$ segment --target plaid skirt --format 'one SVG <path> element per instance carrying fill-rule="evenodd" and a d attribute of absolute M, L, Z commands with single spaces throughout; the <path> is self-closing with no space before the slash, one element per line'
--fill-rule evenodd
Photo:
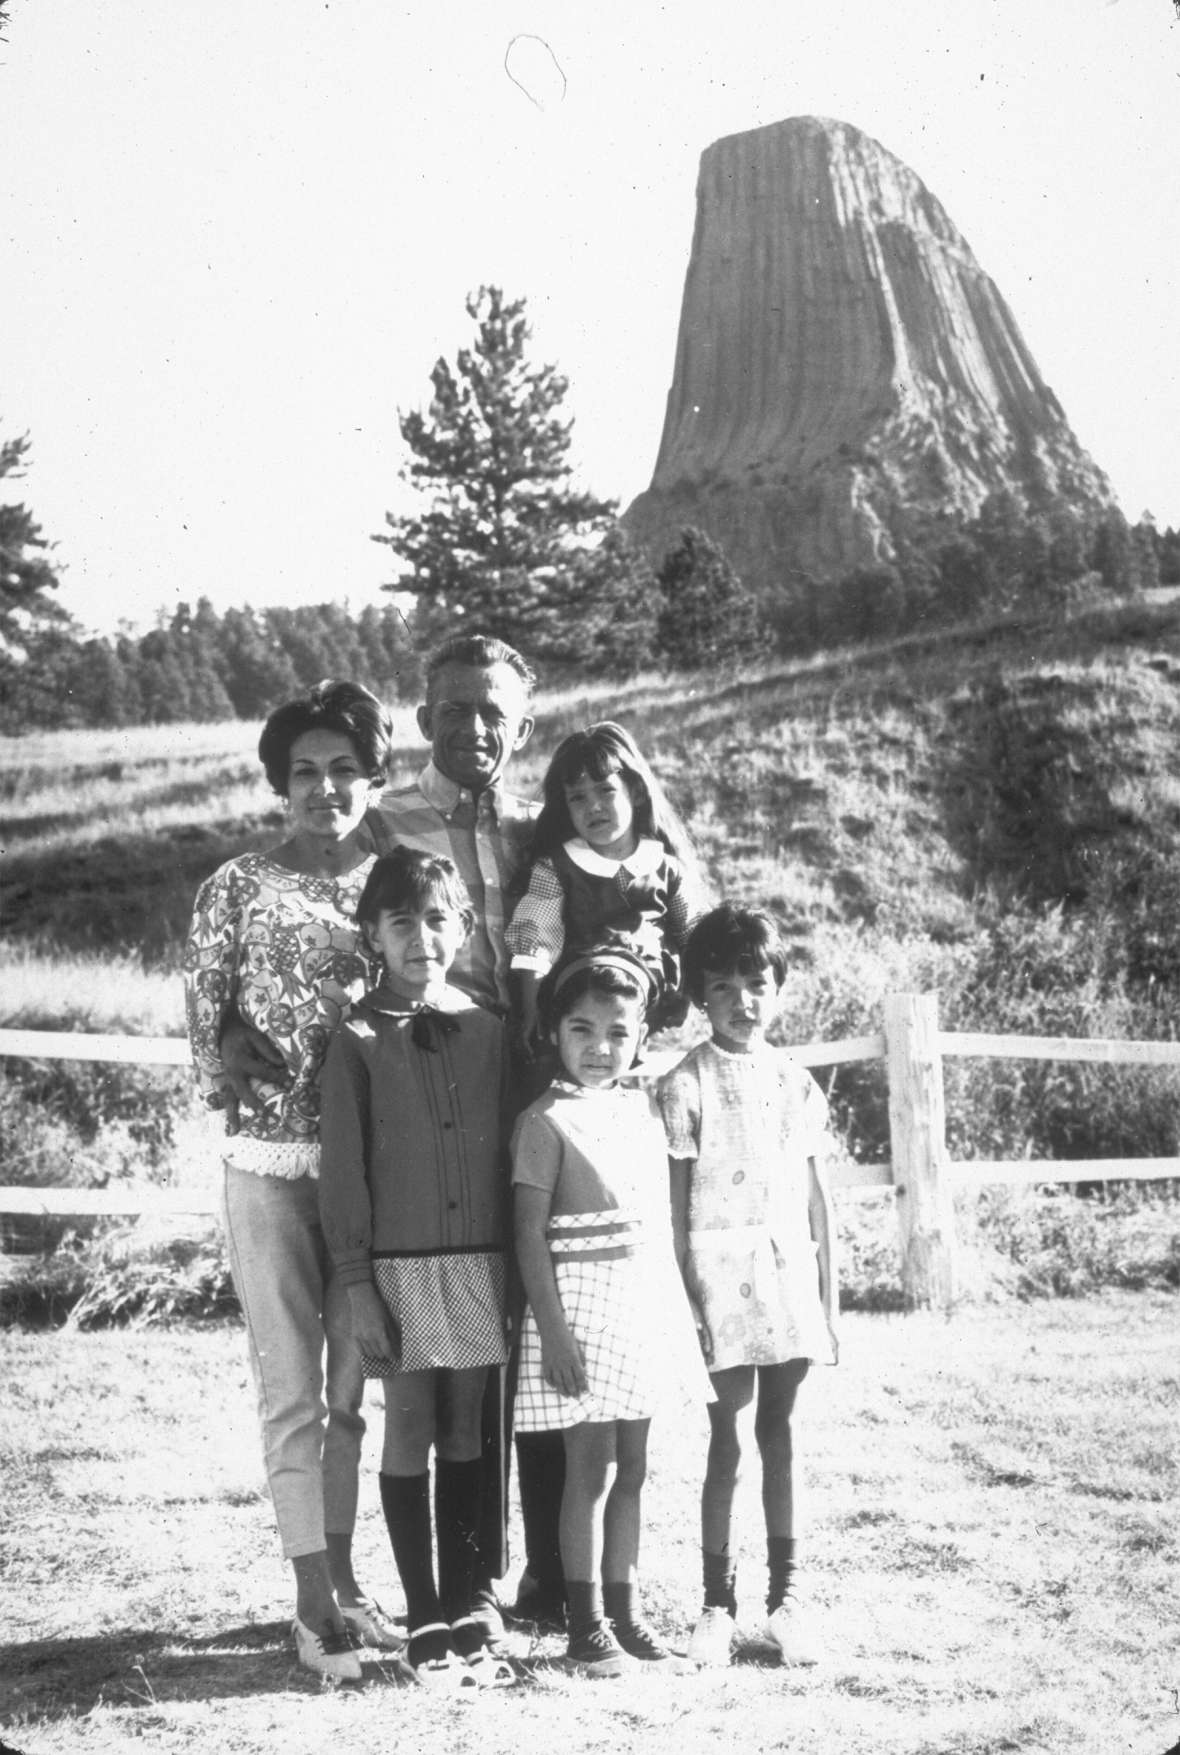
<path fill-rule="evenodd" d="M 506 1266 L 502 1251 L 467 1251 L 414 1256 L 374 1254 L 372 1264 L 374 1283 L 401 1337 L 400 1359 L 395 1364 L 362 1354 L 365 1377 L 391 1377 L 402 1371 L 437 1369 L 467 1369 L 504 1364 L 507 1358 L 505 1315 Z"/>
<path fill-rule="evenodd" d="M 647 1419 L 666 1407 L 716 1399 L 701 1356 L 691 1315 L 671 1251 L 645 1240 L 643 1232 L 619 1213 L 574 1215 L 551 1225 L 550 1239 L 557 1290 L 566 1320 L 583 1356 L 588 1384 L 581 1396 L 562 1395 L 543 1376 L 541 1340 L 531 1307 L 527 1308 L 522 1329 L 514 1421 L 517 1432 L 562 1429 L 588 1422 Z M 600 1248 L 610 1230 L 629 1233 L 611 1259 L 584 1259 L 584 1250 Z M 581 1247 L 553 1234 L 568 1224 L 583 1232 Z"/>

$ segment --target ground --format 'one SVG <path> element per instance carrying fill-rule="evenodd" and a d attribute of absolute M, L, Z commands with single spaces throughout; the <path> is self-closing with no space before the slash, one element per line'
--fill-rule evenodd
<path fill-rule="evenodd" d="M 1150 1293 L 974 1308 L 954 1316 L 848 1316 L 839 1367 L 812 1373 L 800 1404 L 811 1614 L 824 1656 L 815 1669 L 782 1669 L 754 1642 L 727 1672 L 673 1677 L 645 1673 L 622 1683 L 573 1681 L 549 1666 L 560 1642 L 511 1634 L 527 1682 L 467 1705 L 429 1698 L 374 1662 L 363 1687 L 332 1692 L 295 1667 L 288 1632 L 290 1597 L 264 1499 L 241 1331 L 233 1325 L 159 1331 L 5 1332 L 1 1406 L 6 1521 L 0 1554 L 0 1741 L 22 1755 L 143 1747 L 164 1755 L 183 1750 L 442 1751 L 477 1742 L 487 1755 L 554 1748 L 654 1755 L 732 1748 L 912 1755 L 998 1755 L 998 1751 L 1165 1755 L 1180 1735 L 1180 1670 L 1174 1622 L 1180 1468 L 1176 1297 Z M 645 1596 L 657 1625 L 682 1645 L 698 1602 L 697 1509 L 704 1417 L 693 1409 L 654 1438 L 643 1565 Z M 741 1623 L 755 1632 L 764 1577 L 755 1462 L 751 1457 L 741 1493 Z M 395 1610 L 401 1605 L 376 1504 L 370 1447 L 358 1547 L 368 1585 Z"/>

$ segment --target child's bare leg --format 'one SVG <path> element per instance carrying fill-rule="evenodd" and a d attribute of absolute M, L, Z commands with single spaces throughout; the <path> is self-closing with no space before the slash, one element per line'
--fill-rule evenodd
<path fill-rule="evenodd" d="M 708 1405 L 710 1436 L 705 1479 L 701 1499 L 701 1522 L 702 1548 L 706 1554 L 730 1556 L 732 1509 L 740 1470 L 741 1444 L 738 1429 L 739 1416 L 752 1402 L 755 1383 L 755 1368 L 739 1366 L 711 1374 L 717 1400 Z"/>
<path fill-rule="evenodd" d="M 741 1462 L 739 1419 L 754 1397 L 755 1368 L 742 1366 L 711 1373 L 716 1402 L 709 1404 L 710 1438 L 701 1503 L 703 1610 L 689 1642 L 689 1656 L 707 1666 L 728 1664 L 736 1607 L 736 1565 L 731 1548 L 732 1511 Z"/>
<path fill-rule="evenodd" d="M 604 1612 L 616 1639 L 628 1655 L 643 1661 L 667 1662 L 672 1655 L 644 1621 L 638 1594 L 637 1572 L 641 1530 L 641 1497 L 646 1475 L 649 1420 L 620 1421 L 617 1426 L 617 1464 L 614 1482 L 608 1495 L 604 1515 L 604 1537 L 602 1567 Z"/>
<path fill-rule="evenodd" d="M 565 1430 L 566 1479 L 561 1508 L 560 1539 L 563 1565 L 567 1579 L 598 1582 L 601 1572 L 603 1549 L 603 1516 L 611 1469 L 616 1459 L 616 1422 L 587 1422 Z"/>
<path fill-rule="evenodd" d="M 768 1537 L 795 1538 L 796 1489 L 794 1465 L 794 1443 L 791 1422 L 798 1390 L 808 1371 L 807 1360 L 795 1360 L 780 1364 L 758 1368 L 758 1397 L 755 1421 L 755 1435 L 762 1461 L 762 1497 Z"/>
<path fill-rule="evenodd" d="M 763 1502 L 767 1532 L 768 1583 L 766 1601 L 768 1616 L 767 1635 L 779 1648 L 785 1662 L 814 1663 L 817 1653 L 800 1614 L 796 1591 L 798 1561 L 796 1535 L 797 1500 L 792 1419 L 797 1392 L 808 1370 L 808 1361 L 796 1360 L 759 1369 L 759 1389 L 755 1428 L 763 1469 Z"/>
<path fill-rule="evenodd" d="M 616 1469 L 613 1483 L 607 1496 L 603 1519 L 603 1547 L 601 1573 L 604 1584 L 633 1585 L 636 1579 L 641 1527 L 641 1496 L 646 1477 L 649 1420 L 618 1421 L 616 1428 Z"/>
<path fill-rule="evenodd" d="M 566 1580 L 568 1657 L 579 1660 L 586 1652 L 587 1642 L 600 1637 L 603 1620 L 603 1595 L 600 1580 L 603 1556 L 605 1509 L 611 1472 L 616 1459 L 616 1422 L 586 1422 L 565 1431 L 566 1472 L 560 1519 L 561 1556 Z M 617 1655 L 620 1666 L 626 1661 L 609 1640 L 607 1647 Z"/>

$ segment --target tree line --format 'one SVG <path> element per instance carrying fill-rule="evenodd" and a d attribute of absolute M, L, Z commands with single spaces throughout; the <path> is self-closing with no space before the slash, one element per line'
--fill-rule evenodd
<path fill-rule="evenodd" d="M 763 652 L 799 653 L 1028 606 L 1070 605 L 1100 594 L 1130 596 L 1180 579 L 1180 533 L 1158 531 L 1148 515 L 1132 528 L 1117 509 L 1082 511 L 1058 499 L 1032 510 L 1007 489 L 992 493 L 970 521 L 894 508 L 889 527 L 892 560 L 853 569 L 836 581 L 793 573 L 761 599 L 748 590 L 718 545 L 699 529 L 685 528 L 656 566 L 630 541 L 613 503 L 578 486 L 571 461 L 572 422 L 563 411 L 569 383 L 553 366 L 531 363 L 525 303 L 485 285 L 465 301 L 472 337 L 454 359 L 435 362 L 427 407 L 398 415 L 407 458 L 400 472 L 414 509 L 390 514 L 374 540 L 389 547 L 396 564 L 384 601 L 352 612 L 341 602 L 294 608 L 215 610 L 208 600 L 181 605 L 149 631 L 89 638 L 57 603 L 49 546 L 26 506 L 0 506 L 0 730 L 258 718 L 284 697 L 328 674 L 353 676 L 390 700 L 416 696 L 421 653 L 442 634 L 464 626 L 501 636 L 536 659 L 548 676 L 634 673 L 645 668 L 716 668 Z M 22 473 L 28 437 L 0 444 L 0 476 Z"/>

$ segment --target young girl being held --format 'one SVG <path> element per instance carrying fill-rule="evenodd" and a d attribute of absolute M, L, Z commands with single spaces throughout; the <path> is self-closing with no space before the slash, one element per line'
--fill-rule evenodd
<path fill-rule="evenodd" d="M 785 1662 L 814 1662 L 814 1651 L 801 1626 L 797 1594 L 796 1481 L 792 1421 L 797 1393 L 811 1362 L 835 1363 L 837 1302 L 833 1218 L 824 1176 L 827 1100 L 809 1072 L 765 1040 L 786 972 L 786 951 L 769 915 L 724 905 L 703 916 L 690 936 L 685 955 L 685 989 L 707 1018 L 712 1034 L 659 1083 L 659 1099 L 669 1142 L 675 1251 L 694 1307 L 717 1401 L 709 1409 L 711 1435 L 701 1505 L 704 1606 L 688 1651 L 698 1663 L 728 1663 L 736 1609 L 736 1569 L 731 1550 L 731 1518 L 741 1450 L 737 1421 L 757 1393 L 755 1435 L 761 1457 L 769 1577 L 766 1634 Z"/>
<path fill-rule="evenodd" d="M 482 1481 L 480 1413 L 488 1368 L 505 1362 L 507 1184 L 503 1135 L 505 1053 L 502 1022 L 447 983 L 447 971 L 472 928 L 472 906 L 451 860 L 401 847 L 375 861 L 356 911 L 370 949 L 385 965 L 381 983 L 358 1002 L 329 1045 L 322 1078 L 320 1191 L 323 1227 L 367 1374 L 386 1378 L 381 1500 L 405 1596 L 409 1634 L 405 1657 L 423 1684 L 449 1690 L 514 1681 L 511 1668 L 489 1650 L 487 1632 L 472 1614 L 473 1576 Z M 435 1454 L 434 1521 L 439 1573 L 434 1572 L 428 1472 L 431 1449 Z"/>
<path fill-rule="evenodd" d="M 519 1120 L 512 1146 L 517 1258 L 528 1301 L 522 1335 L 516 1414 L 517 1431 L 563 1430 L 566 1468 L 559 1534 L 567 1603 L 567 1666 L 592 1676 L 619 1676 L 633 1659 L 678 1663 L 642 1619 L 637 1594 L 640 1509 L 650 1416 L 666 1398 L 710 1392 L 672 1255 L 664 1135 L 646 1092 L 619 1084 L 642 1047 L 648 976 L 644 963 L 627 952 L 607 950 L 566 958 L 541 987 L 541 1016 L 561 1059 L 561 1075 Z"/>
<path fill-rule="evenodd" d="M 554 754 L 543 781 L 544 804 L 535 828 L 530 883 L 505 934 L 519 986 L 523 1034 L 528 1042 L 537 1030 L 537 982 L 562 954 L 583 951 L 621 934 L 646 964 L 656 986 L 648 1021 L 653 1029 L 676 1019 L 679 954 L 704 902 L 689 841 L 652 770 L 625 729 L 608 720 L 566 737 Z"/>

